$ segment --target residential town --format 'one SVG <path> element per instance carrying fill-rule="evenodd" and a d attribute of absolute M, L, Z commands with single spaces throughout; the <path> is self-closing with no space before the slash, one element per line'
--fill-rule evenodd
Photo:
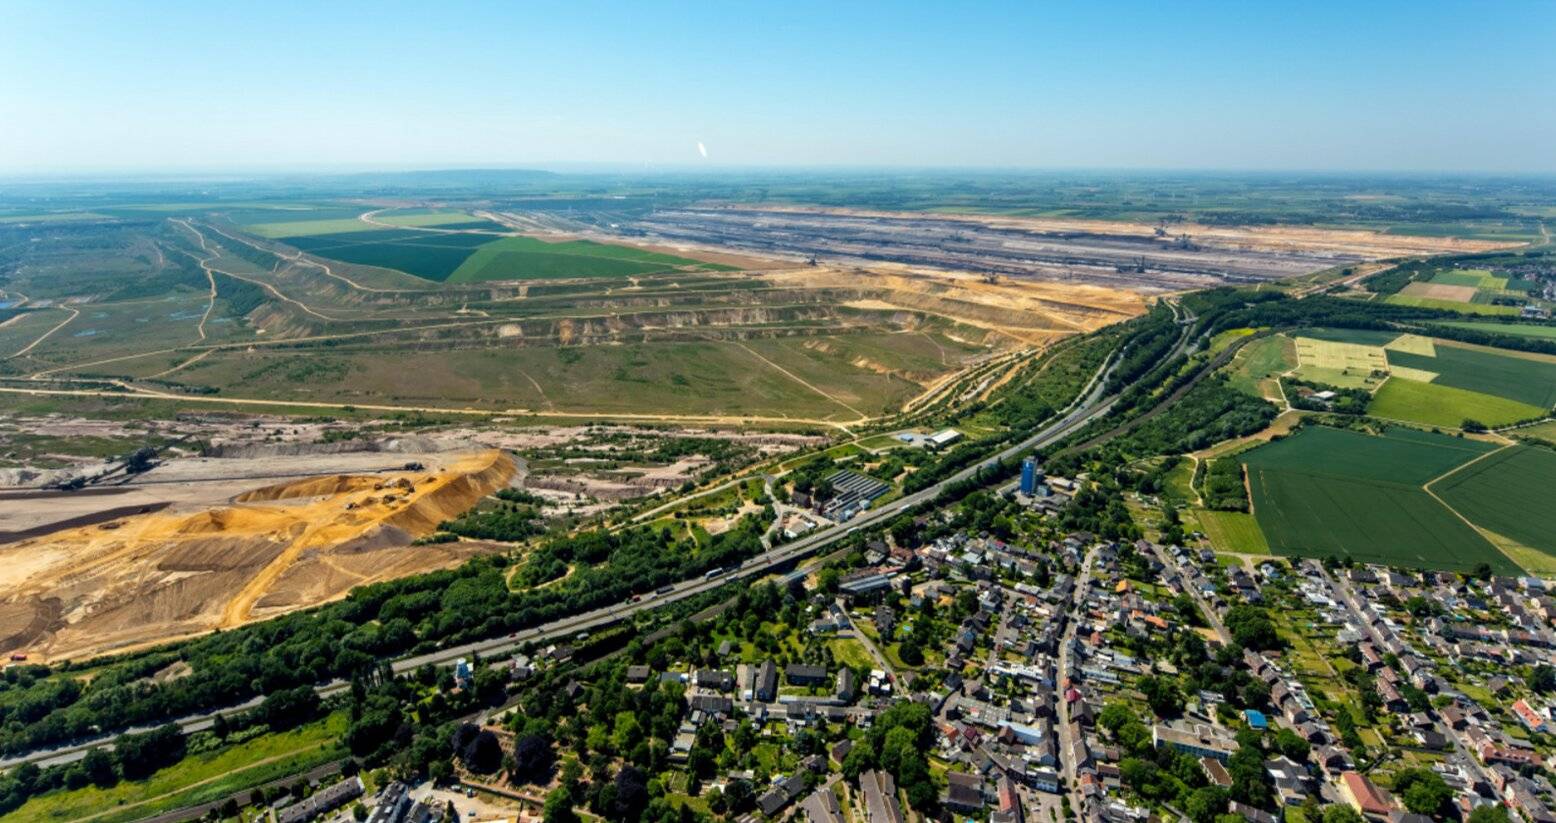
<path fill-rule="evenodd" d="M 1556 687 L 1556 602 L 1537 578 L 1484 578 L 1282 558 L 1227 555 L 1146 541 L 1105 541 L 1068 531 L 1025 490 L 919 519 L 911 534 L 888 531 L 835 562 L 752 588 L 724 607 L 583 665 L 577 648 L 552 644 L 509 659 L 460 661 L 453 688 L 475 688 L 475 675 L 500 674 L 514 700 L 460 729 L 471 741 L 491 738 L 495 750 L 482 756 L 461 743 L 443 785 L 501 801 L 494 814 L 415 800 L 406 784 L 391 782 L 366 795 L 357 776 L 274 812 L 276 820 L 298 821 L 364 809 L 374 821 L 450 819 L 611 819 L 631 791 L 688 819 L 707 812 L 748 820 L 804 820 L 825 823 L 963 819 L 1014 822 L 1193 820 L 1197 823 L 1469 820 L 1553 822 L 1551 709 Z M 1003 538 L 977 526 L 993 511 L 1014 517 L 1017 533 Z"/>

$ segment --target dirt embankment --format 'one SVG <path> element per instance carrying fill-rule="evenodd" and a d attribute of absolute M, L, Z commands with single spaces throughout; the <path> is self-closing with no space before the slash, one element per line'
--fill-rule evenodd
<path fill-rule="evenodd" d="M 468 455 L 441 469 L 366 475 L 347 474 L 305 478 L 245 491 L 226 504 L 195 510 L 169 510 L 61 532 L 0 547 L 0 651 L 24 650 L 39 659 L 58 659 L 133 648 L 260 619 L 342 597 L 357 585 L 450 565 L 492 547 L 464 542 L 437 546 L 410 546 L 411 542 L 508 483 L 517 469 L 507 453 L 495 450 Z"/>

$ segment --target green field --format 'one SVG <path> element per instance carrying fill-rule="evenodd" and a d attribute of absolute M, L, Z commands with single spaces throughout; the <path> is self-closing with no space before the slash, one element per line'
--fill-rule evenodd
<path fill-rule="evenodd" d="M 1349 556 L 1359 561 L 1464 571 L 1484 562 L 1503 574 L 1516 574 L 1520 569 L 1460 518 L 1421 488 L 1428 481 L 1496 447 L 1489 444 L 1404 429 L 1394 429 L 1382 437 L 1319 427 L 1309 427 L 1292 436 L 1246 453 L 1242 458 L 1249 472 L 1255 516 L 1274 553 L 1298 556 Z"/>
<path fill-rule="evenodd" d="M 210 801 L 329 762 L 346 754 L 341 744 L 348 718 L 339 712 L 323 720 L 281 733 L 265 734 L 250 741 L 201 754 L 194 754 L 142 781 L 125 781 L 107 789 L 93 786 L 73 790 L 57 791 L 35 797 L 7 816 L 6 820 L 43 823 L 92 817 L 95 823 L 116 823 L 141 819 L 161 812 Z"/>
<path fill-rule="evenodd" d="M 1294 368 L 1297 364 L 1294 344 L 1291 338 L 1281 335 L 1272 335 L 1249 342 L 1238 352 L 1233 361 L 1227 368 L 1230 386 L 1256 397 L 1265 396 L 1260 383 Z"/>
<path fill-rule="evenodd" d="M 1192 515 L 1216 551 L 1250 554 L 1270 554 L 1270 547 L 1255 517 L 1247 513 L 1197 509 L 1192 511 Z"/>
<path fill-rule="evenodd" d="M 1426 383 L 1393 376 L 1383 384 L 1375 394 L 1367 409 L 1368 414 L 1388 419 L 1414 422 L 1438 427 L 1459 429 L 1467 418 L 1493 427 L 1541 416 L 1545 409 L 1516 401 L 1437 383 Z"/>
<path fill-rule="evenodd" d="M 1520 311 L 1519 307 L 1458 302 L 1440 299 L 1417 297 L 1399 294 L 1387 296 L 1386 302 L 1391 304 L 1421 308 L 1441 309 L 1471 314 L 1494 315 L 1518 315 Z"/>
<path fill-rule="evenodd" d="M 1494 276 L 1489 270 L 1481 269 L 1466 269 L 1463 270 L 1439 271 L 1431 277 L 1429 282 L 1437 284 L 1474 287 L 1484 289 L 1501 290 L 1507 288 L 1508 278 Z"/>
<path fill-rule="evenodd" d="M 1552 506 L 1552 490 L 1556 488 L 1556 450 L 1533 446 L 1514 446 L 1480 460 L 1432 484 L 1431 489 L 1457 511 L 1480 527 L 1529 547 L 1556 555 L 1556 506 Z"/>
<path fill-rule="evenodd" d="M 448 277 L 449 282 L 477 282 L 499 280 L 580 278 L 591 277 L 630 277 L 686 267 L 704 270 L 718 270 L 727 268 L 694 260 L 622 246 L 613 246 L 587 241 L 548 242 L 528 237 L 509 237 L 484 245 Z"/>
<path fill-rule="evenodd" d="M 1435 358 L 1392 349 L 1388 353 L 1390 365 L 1421 369 L 1439 374 L 1433 383 L 1501 397 L 1549 410 L 1556 402 L 1556 358 L 1540 359 L 1538 355 L 1523 355 L 1457 345 L 1437 345 Z"/>
<path fill-rule="evenodd" d="M 1497 334 L 1548 339 L 1556 339 L 1556 324 L 1548 324 L 1542 325 L 1486 322 L 1474 321 L 1449 321 L 1440 325 Z"/>

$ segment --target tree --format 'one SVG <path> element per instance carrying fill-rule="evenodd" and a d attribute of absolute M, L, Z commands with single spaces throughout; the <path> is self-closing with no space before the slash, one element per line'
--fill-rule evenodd
<path fill-rule="evenodd" d="M 1232 634 L 1236 643 L 1244 648 L 1259 651 L 1275 649 L 1282 645 L 1274 625 L 1265 610 L 1246 604 L 1239 604 L 1229 609 L 1224 622 Z"/>
<path fill-rule="evenodd" d="M 1216 817 L 1226 811 L 1228 800 L 1225 790 L 1215 786 L 1206 786 L 1193 790 L 1184 802 L 1184 812 L 1197 823 L 1213 823 Z"/>
<path fill-rule="evenodd" d="M 514 767 L 509 777 L 516 783 L 543 783 L 548 780 L 555 761 L 555 755 L 550 741 L 539 735 L 527 734 L 517 739 L 513 755 Z"/>
<path fill-rule="evenodd" d="M 641 771 L 631 766 L 625 766 L 617 774 L 612 784 L 615 788 L 614 811 L 613 819 L 624 820 L 637 820 L 648 805 L 649 797 L 646 777 Z"/>
<path fill-rule="evenodd" d="M 1506 808 L 1499 803 L 1478 805 L 1470 814 L 1467 823 L 1508 823 L 1509 819 Z M 1330 823 L 1326 819 L 1325 823 Z"/>
<path fill-rule="evenodd" d="M 579 819 L 573 808 L 573 799 L 567 786 L 561 786 L 548 794 L 545 802 L 543 816 L 544 823 L 579 823 Z"/>
<path fill-rule="evenodd" d="M 1169 719 L 1181 715 L 1184 705 L 1184 699 L 1174 678 L 1166 676 L 1147 675 L 1138 681 L 1137 687 L 1144 694 L 1153 713 L 1162 718 Z"/>
<path fill-rule="evenodd" d="M 469 770 L 478 774 L 489 774 L 497 771 L 501 765 L 504 754 L 497 736 L 489 730 L 483 730 L 476 734 L 459 754 L 463 763 Z"/>
<path fill-rule="evenodd" d="M 1324 808 L 1322 814 L 1322 823 L 1363 823 L 1363 818 L 1351 805 L 1335 804 Z"/>
<path fill-rule="evenodd" d="M 115 769 L 113 759 L 104 749 L 93 749 L 88 751 L 82 762 L 83 770 L 88 781 L 101 788 L 111 787 L 118 782 L 119 776 Z"/>
<path fill-rule="evenodd" d="M 1311 745 L 1303 738 L 1288 728 L 1281 728 L 1275 735 L 1275 748 L 1287 757 L 1299 763 L 1305 762 L 1311 750 Z"/>
<path fill-rule="evenodd" d="M 1556 668 L 1546 664 L 1538 664 L 1534 669 L 1529 679 L 1530 687 L 1537 692 L 1546 693 L 1556 690 Z"/>
<path fill-rule="evenodd" d="M 1408 768 L 1395 774 L 1394 793 L 1402 798 L 1407 809 L 1418 814 L 1437 816 L 1444 816 L 1449 812 L 1453 796 L 1453 791 L 1439 774 L 1423 768 Z"/>

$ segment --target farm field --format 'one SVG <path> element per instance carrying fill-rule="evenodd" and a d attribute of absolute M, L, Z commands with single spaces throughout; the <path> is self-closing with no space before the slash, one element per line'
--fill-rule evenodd
<path fill-rule="evenodd" d="M 684 268 L 709 271 L 728 270 L 732 268 L 670 255 L 645 251 L 629 247 L 608 245 L 585 240 L 552 242 L 526 237 L 506 237 L 482 246 L 446 279 L 455 283 L 523 279 L 548 279 L 598 277 L 627 277 Z"/>
<path fill-rule="evenodd" d="M 1422 487 L 1425 483 L 1455 467 L 1495 449 L 1495 445 L 1397 428 L 1380 437 L 1320 427 L 1307 427 L 1295 435 L 1244 454 L 1243 461 L 1249 472 L 1254 514 L 1272 550 L 1277 554 L 1314 557 L 1349 556 L 1359 561 L 1465 571 L 1485 562 L 1502 574 L 1516 574 L 1520 568 Z"/>
<path fill-rule="evenodd" d="M 1435 372 L 1438 376 L 1433 383 L 1501 397 L 1549 410 L 1556 402 L 1556 358 L 1522 353 L 1504 352 L 1492 349 L 1445 343 L 1437 344 L 1434 357 L 1399 351 L 1389 351 L 1389 364 Z"/>
<path fill-rule="evenodd" d="M 1480 527 L 1528 547 L 1556 556 L 1556 507 L 1551 506 L 1551 490 L 1556 487 L 1556 450 L 1534 446 L 1513 446 L 1482 459 L 1432 483 L 1430 489 L 1457 511 Z"/>
<path fill-rule="evenodd" d="M 1443 309 L 1471 314 L 1516 316 L 1521 312 L 1518 307 L 1466 302 L 1428 297 L 1419 297 L 1401 293 L 1388 296 L 1385 301 L 1391 304 L 1423 308 Z"/>
<path fill-rule="evenodd" d="M 1248 513 L 1195 509 L 1190 511 L 1215 551 L 1247 554 L 1270 554 L 1270 547 L 1255 517 Z"/>
<path fill-rule="evenodd" d="M 1439 324 L 1445 326 L 1499 334 L 1546 339 L 1556 339 L 1556 325 L 1542 325 L 1515 323 L 1504 323 L 1469 321 L 1450 321 Z"/>
<path fill-rule="evenodd" d="M 1556 446 L 1556 420 L 1552 420 L 1519 429 L 1512 433 L 1516 436 L 1531 437 Z"/>
<path fill-rule="evenodd" d="M 1504 277 L 1496 277 L 1491 271 L 1484 269 L 1462 269 L 1439 271 L 1430 278 L 1430 283 L 1454 286 L 1467 286 L 1472 288 L 1502 290 L 1507 288 L 1508 279 Z"/>
<path fill-rule="evenodd" d="M 1395 376 L 1389 379 L 1377 390 L 1367 408 L 1367 413 L 1379 417 L 1455 429 L 1460 428 L 1466 420 L 1473 420 L 1489 426 L 1499 426 L 1540 416 L 1548 410 L 1513 400 L 1436 383 L 1428 383 Z"/>

